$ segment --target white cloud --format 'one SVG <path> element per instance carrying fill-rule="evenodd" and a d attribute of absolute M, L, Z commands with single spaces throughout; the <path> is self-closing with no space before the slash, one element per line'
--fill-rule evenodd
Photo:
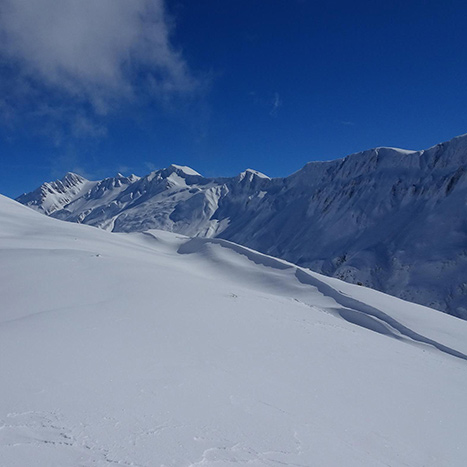
<path fill-rule="evenodd" d="M 49 106 L 59 108 L 65 101 L 79 103 L 87 107 L 86 113 L 96 116 L 104 116 L 123 103 L 145 99 L 165 99 L 169 96 L 193 91 L 197 84 L 181 54 L 170 43 L 170 23 L 167 19 L 163 0 L 0 0 L 0 62 L 10 78 L 3 83 L 0 97 L 12 104 L 12 100 L 33 96 L 37 100 L 46 99 Z M 90 128 L 91 123 L 86 123 L 81 115 L 80 131 Z"/>
<path fill-rule="evenodd" d="M 282 101 L 280 97 L 279 93 L 276 92 L 272 100 L 272 107 L 270 111 L 270 115 L 274 117 L 276 117 L 278 114 L 279 109 L 282 105 Z"/>

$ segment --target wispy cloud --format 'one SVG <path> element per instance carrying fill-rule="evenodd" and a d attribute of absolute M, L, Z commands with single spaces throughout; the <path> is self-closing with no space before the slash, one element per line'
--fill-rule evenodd
<path fill-rule="evenodd" d="M 172 96 L 189 94 L 199 86 L 182 55 L 171 44 L 171 23 L 166 14 L 163 0 L 0 0 L 0 65 L 3 78 L 0 90 L 0 108 L 4 110 L 3 120 L 13 121 L 15 112 L 30 115 L 44 114 L 51 121 L 56 117 L 68 121 L 70 134 L 74 136 L 91 135 L 98 136 L 103 134 L 102 119 L 125 104 L 151 101 L 166 100 Z"/>
<path fill-rule="evenodd" d="M 157 167 L 153 162 L 147 161 L 144 164 L 149 171 L 151 172 L 157 169 Z"/>
<path fill-rule="evenodd" d="M 274 95 L 272 102 L 272 107 L 270 111 L 270 115 L 274 117 L 276 117 L 278 114 L 279 109 L 282 105 L 282 101 L 280 97 L 279 93 L 275 92 Z"/>

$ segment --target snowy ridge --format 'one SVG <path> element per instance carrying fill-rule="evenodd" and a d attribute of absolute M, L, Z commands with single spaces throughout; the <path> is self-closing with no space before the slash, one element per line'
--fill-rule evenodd
<path fill-rule="evenodd" d="M 129 183 L 122 188 L 108 190 L 105 199 L 96 197 L 89 190 L 73 196 L 70 202 L 51 212 L 39 199 L 33 202 L 28 201 L 32 195 L 24 195 L 17 200 L 61 219 L 83 223 L 119 232 L 143 231 L 156 228 L 193 236 L 219 237 L 235 242 L 349 282 L 362 284 L 467 319 L 467 230 L 465 226 L 467 190 L 467 136 L 463 135 L 424 151 L 410 151 L 381 147 L 329 162 L 312 162 L 288 177 L 272 179 L 251 169 L 231 178 L 206 178 L 189 168 L 173 165 Z"/>
<path fill-rule="evenodd" d="M 21 195 L 17 200 L 23 204 L 49 215 L 61 209 L 75 199 L 84 194 L 94 186 L 95 182 L 90 182 L 80 175 L 69 172 L 61 179 L 53 182 L 45 183 L 40 187 L 31 193 Z"/>
<path fill-rule="evenodd" d="M 57 465 L 63 467 L 121 465 L 208 466 L 340 465 L 362 467 L 446 465 L 464 467 L 466 455 L 467 406 L 464 402 L 467 379 L 467 322 L 372 290 L 320 275 L 290 263 L 219 238 L 192 238 L 155 229 L 144 233 L 116 234 L 43 216 L 0 195 L 0 297 L 0 371 L 7 376 L 0 389 L 0 459 L 10 467 Z"/>

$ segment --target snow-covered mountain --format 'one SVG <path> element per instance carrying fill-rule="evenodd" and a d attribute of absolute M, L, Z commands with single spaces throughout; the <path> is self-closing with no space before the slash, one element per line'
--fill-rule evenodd
<path fill-rule="evenodd" d="M 112 199 L 131 184 L 140 179 L 134 175 L 126 177 L 119 173 L 116 177 L 111 178 L 107 178 L 101 181 L 90 181 L 79 175 L 74 173 L 69 172 L 61 179 L 50 183 L 46 182 L 37 189 L 30 193 L 22 195 L 16 200 L 43 213 L 49 215 L 59 212 L 65 207 L 76 201 L 81 200 L 73 205 L 78 209 L 86 209 L 82 199 L 94 201 L 94 204 L 105 204 Z"/>
<path fill-rule="evenodd" d="M 60 219 L 88 224 L 117 232 L 141 231 L 157 228 L 192 236 L 223 238 L 287 260 L 324 274 L 367 286 L 465 318 L 467 312 L 467 134 L 423 151 L 411 151 L 389 148 L 377 148 L 329 162 L 313 162 L 288 177 L 272 179 L 254 170 L 248 170 L 233 178 L 205 178 L 190 168 L 173 165 L 140 178 L 133 176 L 90 182 L 76 175 L 67 174 L 63 180 L 46 184 L 34 192 L 17 198 L 22 203 Z"/>
<path fill-rule="evenodd" d="M 450 466 L 464 467 L 466 457 L 467 407 L 464 396 L 467 385 L 467 322 L 403 300 L 319 274 L 219 238 L 191 238 L 162 231 L 116 234 L 43 216 L 0 195 L 0 450 L 0 465 L 11 467 L 102 467 L 110 465 L 149 467 L 299 466 L 394 467 Z M 245 174 L 238 185 L 264 182 L 258 175 Z M 183 181 L 166 174 L 172 183 Z"/>

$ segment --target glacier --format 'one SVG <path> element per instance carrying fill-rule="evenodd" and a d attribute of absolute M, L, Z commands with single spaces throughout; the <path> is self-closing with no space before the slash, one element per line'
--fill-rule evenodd
<path fill-rule="evenodd" d="M 413 151 L 381 147 L 348 156 L 339 160 L 309 163 L 299 171 L 285 178 L 272 178 L 251 169 L 231 178 L 207 178 L 190 168 L 176 165 L 152 172 L 144 177 L 119 175 L 99 181 L 89 181 L 78 175 L 69 173 L 61 180 L 45 184 L 16 200 L 54 218 L 91 225 L 115 232 L 136 232 L 151 229 L 160 229 L 190 236 L 225 239 L 286 260 L 320 273 L 365 286 L 467 319 L 467 134 L 425 150 Z"/>

